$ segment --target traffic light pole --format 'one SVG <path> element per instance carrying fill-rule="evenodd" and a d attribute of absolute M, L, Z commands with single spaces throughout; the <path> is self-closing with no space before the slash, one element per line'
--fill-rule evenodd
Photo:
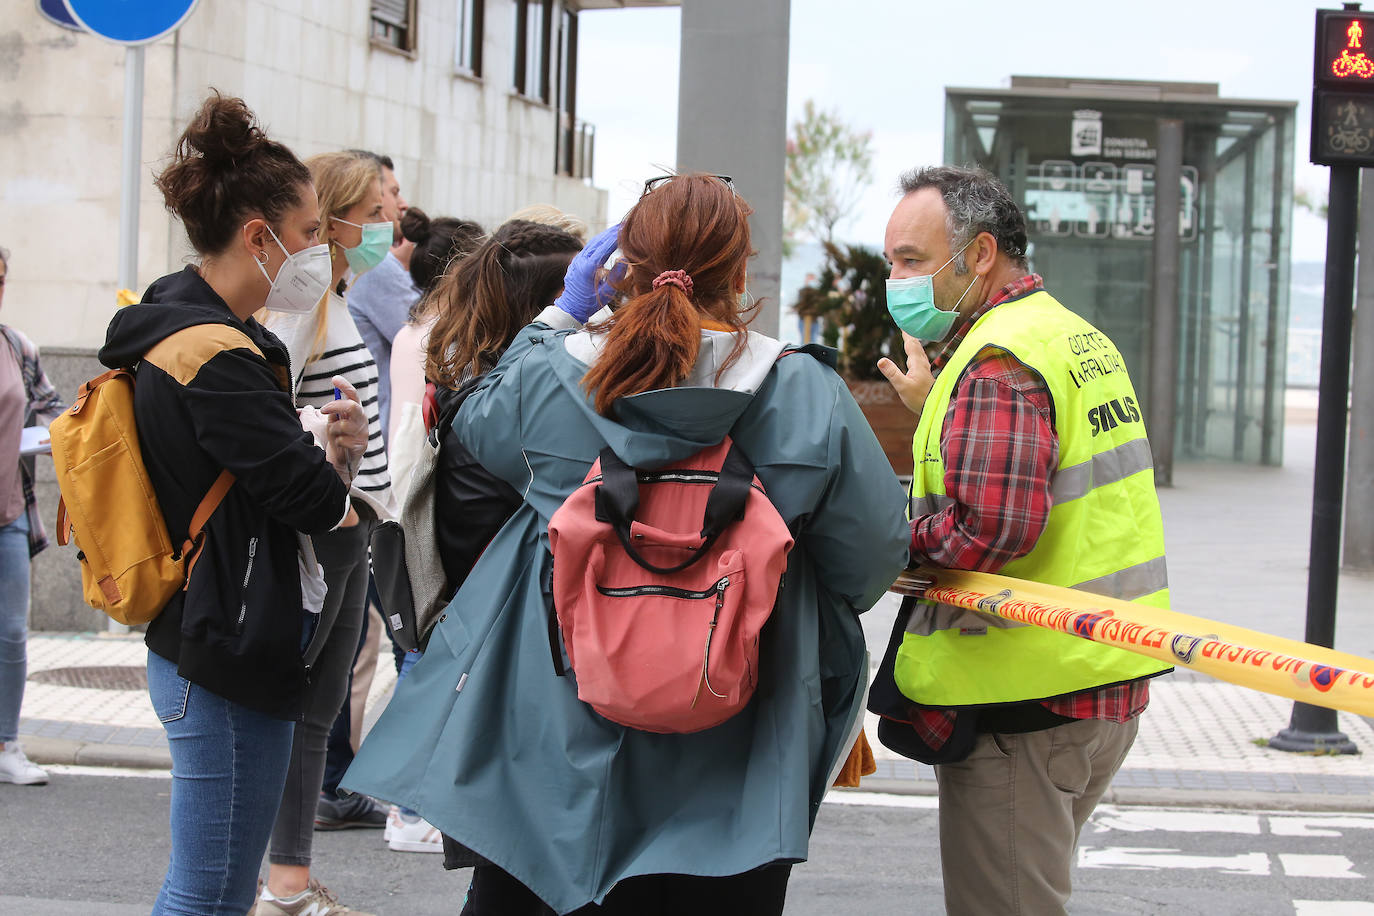
<path fill-rule="evenodd" d="M 1336 605 L 1340 560 L 1344 472 L 1347 438 L 1347 422 L 1360 167 L 1352 163 L 1330 165 L 1322 339 L 1305 642 L 1330 648 L 1334 647 Z M 1338 730 L 1335 710 L 1295 702 L 1289 725 L 1270 740 L 1269 746 L 1279 750 L 1339 754 L 1358 753 L 1357 746 Z"/>

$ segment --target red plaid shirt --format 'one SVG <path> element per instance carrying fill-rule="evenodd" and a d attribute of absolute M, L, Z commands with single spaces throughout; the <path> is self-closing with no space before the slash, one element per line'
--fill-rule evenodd
<path fill-rule="evenodd" d="M 1008 562 L 1031 551 L 1045 529 L 1052 505 L 1051 484 L 1058 461 L 1058 438 L 1052 423 L 1051 393 L 1038 376 L 1010 354 L 997 351 L 971 362 L 952 395 L 942 430 L 940 448 L 944 464 L 946 493 L 955 504 L 911 521 L 913 557 L 940 567 L 995 572 Z M 1043 701 L 1042 705 L 1051 712 L 1072 719 L 1097 718 L 1121 723 L 1141 714 L 1148 702 L 1148 679 Z M 951 339 L 928 350 L 933 371 L 938 375 L 980 317 L 1002 303 L 1045 288 L 1041 276 L 1031 274 L 1004 287 L 958 325 Z M 939 748 L 952 732 L 956 711 L 915 708 L 911 724 L 930 747 Z"/>

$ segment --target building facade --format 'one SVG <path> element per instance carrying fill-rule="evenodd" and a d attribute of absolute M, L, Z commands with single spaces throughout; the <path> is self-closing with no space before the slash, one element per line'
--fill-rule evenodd
<path fill-rule="evenodd" d="M 406 199 L 433 216 L 464 216 L 492 228 L 518 208 L 534 203 L 551 203 L 599 227 L 606 221 L 606 193 L 591 185 L 594 128 L 577 118 L 577 19 L 582 9 L 677 5 L 659 0 L 202 0 L 176 33 L 145 47 L 137 289 L 191 261 L 192 253 L 180 224 L 165 210 L 152 179 L 209 89 L 244 98 L 269 134 L 303 157 L 332 149 L 367 148 L 393 157 Z M 114 312 L 119 244 L 125 49 L 52 21 L 65 15 L 58 0 L 0 0 L 0 244 L 11 252 L 2 320 L 30 335 L 42 348 L 44 367 L 60 393 L 72 397 L 80 383 L 102 371 L 93 355 Z M 33 567 L 33 628 L 78 630 L 103 628 L 107 618 L 83 605 L 75 551 L 54 548 L 38 556 Z M 51 535 L 58 496 L 51 462 L 39 462 L 37 495 Z"/>
<path fill-rule="evenodd" d="M 368 148 L 393 157 L 405 197 L 431 214 L 461 216 L 491 227 L 527 203 L 549 203 L 579 215 L 595 226 L 605 222 L 606 194 L 590 185 L 594 129 L 576 118 L 577 13 L 583 7 L 567 0 L 201 0 L 179 31 L 146 48 L 137 280 L 140 287 L 185 263 L 192 254 L 178 223 L 166 212 L 151 179 L 209 89 L 243 97 L 270 135 L 303 157 L 336 148 Z M 115 306 L 125 49 L 61 26 L 43 16 L 36 0 L 0 0 L 7 26 L 0 40 L 0 84 L 8 101 L 0 104 L 0 244 L 12 251 L 11 283 L 5 301 L 6 318 L 45 347 L 98 347 Z"/>

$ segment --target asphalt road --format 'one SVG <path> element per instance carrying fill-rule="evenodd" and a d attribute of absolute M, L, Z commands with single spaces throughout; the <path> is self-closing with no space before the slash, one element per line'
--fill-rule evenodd
<path fill-rule="evenodd" d="M 1104 807 L 1084 831 L 1070 910 L 1073 914 L 1116 914 L 1370 916 L 1374 911 L 1374 814 L 1266 814 L 1239 811 Z M 0 914 L 19 916 L 132 916 L 146 914 L 162 878 L 167 856 L 167 779 L 58 773 L 46 789 L 0 785 L 0 808 L 6 828 L 0 846 Z M 813 839 L 811 861 L 793 871 L 787 916 L 919 916 L 943 913 L 934 803 L 929 797 L 851 795 L 823 807 Z M 382 916 L 456 916 L 466 887 L 466 872 L 444 872 L 437 856 L 394 853 L 383 847 L 379 830 L 317 834 L 315 874 L 351 905 Z"/>

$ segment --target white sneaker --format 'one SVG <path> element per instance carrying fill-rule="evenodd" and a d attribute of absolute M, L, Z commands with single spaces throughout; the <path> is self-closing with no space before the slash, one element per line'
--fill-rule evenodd
<path fill-rule="evenodd" d="M 49 778 L 47 772 L 30 762 L 17 741 L 6 742 L 5 750 L 0 750 L 0 781 L 21 785 L 37 785 L 46 784 Z"/>
<path fill-rule="evenodd" d="M 398 823 L 391 831 L 391 835 L 388 842 L 389 848 L 395 851 L 429 853 L 443 853 L 443 846 L 440 832 L 418 816 L 408 816 L 397 813 Z"/>
<path fill-rule="evenodd" d="M 392 804 L 389 808 L 383 836 L 383 841 L 389 843 L 395 829 L 403 823 L 401 818 L 399 806 Z"/>

